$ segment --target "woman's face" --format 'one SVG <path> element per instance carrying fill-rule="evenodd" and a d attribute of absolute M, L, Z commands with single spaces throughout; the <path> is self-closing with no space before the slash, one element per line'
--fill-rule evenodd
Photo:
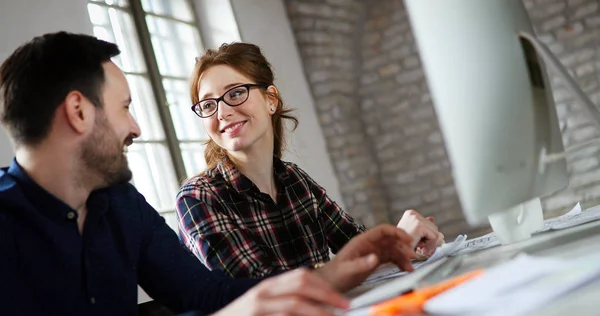
<path fill-rule="evenodd" d="M 273 132 L 271 116 L 276 110 L 277 102 L 275 98 L 265 95 L 263 87 L 250 86 L 246 88 L 242 85 L 256 83 L 233 68 L 225 65 L 217 65 L 211 67 L 202 74 L 199 83 L 199 93 L 200 107 L 208 111 L 216 105 L 217 110 L 215 114 L 202 119 L 205 130 L 211 139 L 219 146 L 230 152 L 247 151 L 253 146 L 260 143 L 273 143 Z M 211 98 L 219 98 L 223 95 L 225 101 L 231 103 L 243 102 L 236 106 L 230 106 L 221 99 L 217 104 L 216 100 L 202 101 Z M 268 90 L 276 90 L 271 85 Z"/>

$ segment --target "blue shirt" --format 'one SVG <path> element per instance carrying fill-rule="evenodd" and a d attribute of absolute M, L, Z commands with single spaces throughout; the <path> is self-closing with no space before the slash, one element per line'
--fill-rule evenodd
<path fill-rule="evenodd" d="M 92 192 L 87 201 L 87 214 L 82 235 L 78 232 L 76 211 L 46 191 L 27 176 L 14 159 L 9 168 L 0 169 L 0 315 L 135 315 L 137 311 L 137 287 L 138 283 L 154 299 L 176 312 L 195 310 L 210 313 L 218 310 L 256 284 L 257 280 L 229 278 L 217 272 L 210 272 L 188 251 L 180 244 L 176 235 L 166 224 L 163 218 L 147 203 L 142 195 L 130 184 L 118 185 Z"/>

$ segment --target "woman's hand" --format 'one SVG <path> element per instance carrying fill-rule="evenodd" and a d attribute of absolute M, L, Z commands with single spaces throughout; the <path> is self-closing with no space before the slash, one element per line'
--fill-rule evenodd
<path fill-rule="evenodd" d="M 421 214 L 414 210 L 407 210 L 403 215 L 397 226 L 399 228 L 405 231 L 413 238 L 412 247 L 416 249 L 417 255 L 428 257 L 432 255 L 438 247 L 444 243 L 444 235 L 439 231 L 437 226 L 435 225 L 433 217 L 424 218 Z"/>

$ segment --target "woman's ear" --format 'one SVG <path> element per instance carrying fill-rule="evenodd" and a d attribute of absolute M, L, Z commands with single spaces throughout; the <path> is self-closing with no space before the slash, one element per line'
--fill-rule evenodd
<path fill-rule="evenodd" d="M 279 94 L 277 88 L 273 85 L 271 85 L 267 87 L 266 91 L 268 110 L 271 115 L 273 115 L 277 110 L 277 109 L 279 102 L 278 96 Z"/>

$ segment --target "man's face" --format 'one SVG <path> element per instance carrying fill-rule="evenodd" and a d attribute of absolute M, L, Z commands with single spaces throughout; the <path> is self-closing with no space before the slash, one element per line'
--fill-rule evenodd
<path fill-rule="evenodd" d="M 84 142 L 82 146 L 81 157 L 87 170 L 95 173 L 102 181 L 104 187 L 127 182 L 131 180 L 132 174 L 129 168 L 126 156 L 127 148 L 141 133 L 138 125 L 128 109 L 131 101 L 129 88 L 125 77 L 120 69 L 110 61 L 103 65 L 105 73 L 105 82 L 102 88 L 102 97 L 103 107 L 97 108 L 94 127 L 92 132 Z"/>

